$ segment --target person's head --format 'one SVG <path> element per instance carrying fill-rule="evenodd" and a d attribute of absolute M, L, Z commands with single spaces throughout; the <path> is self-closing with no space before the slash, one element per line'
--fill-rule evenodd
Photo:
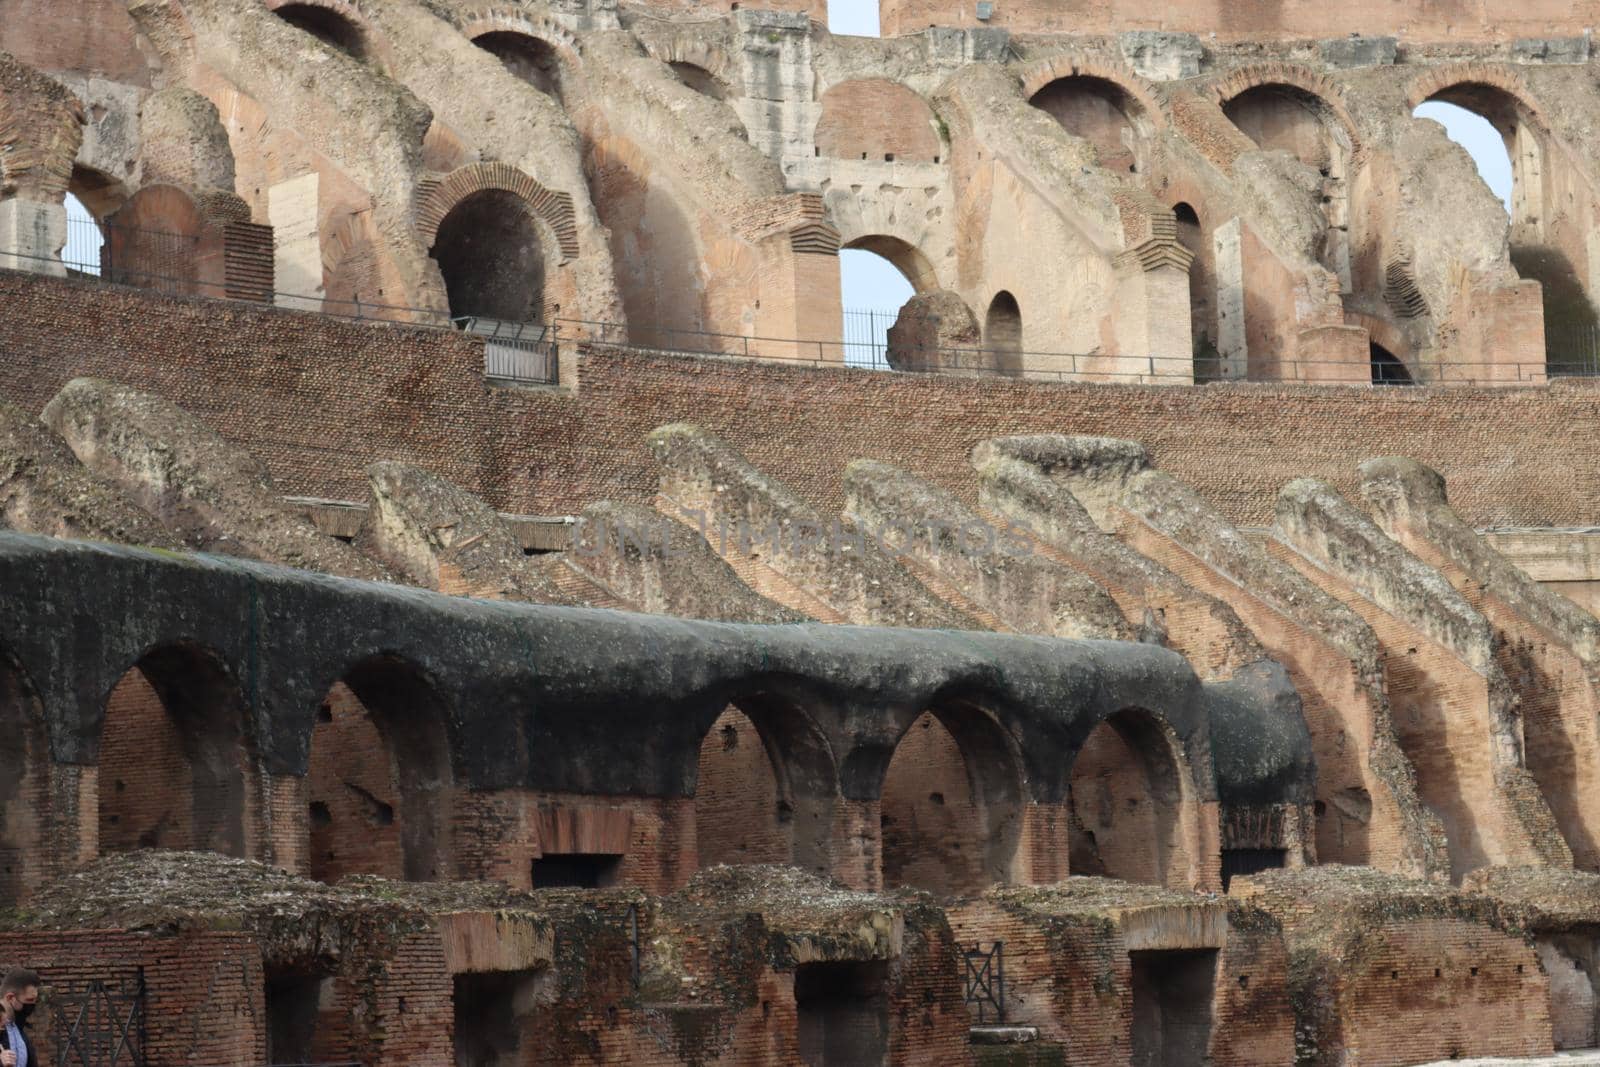
<path fill-rule="evenodd" d="M 6 973 L 0 981 L 0 1001 L 8 1016 L 19 1021 L 25 1021 L 33 1011 L 38 999 L 40 979 L 37 973 L 25 968 L 14 968 Z"/>

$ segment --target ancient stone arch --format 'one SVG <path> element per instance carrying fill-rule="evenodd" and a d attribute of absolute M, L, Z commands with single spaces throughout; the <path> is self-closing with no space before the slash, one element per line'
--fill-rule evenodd
<path fill-rule="evenodd" d="M 1198 886 L 1204 866 L 1198 853 L 1206 838 L 1200 832 L 1192 768 L 1176 735 L 1159 714 L 1134 706 L 1108 715 L 1090 732 L 1068 766 L 1071 801 L 1071 865 L 1073 873 L 1104 876 L 1177 888 Z"/>
<path fill-rule="evenodd" d="M 1442 94 L 1456 87 L 1479 85 L 1495 89 L 1514 99 L 1519 106 L 1521 118 L 1535 126 L 1541 134 L 1548 135 L 1550 130 L 1542 110 L 1519 72 L 1508 65 L 1492 63 L 1465 63 L 1433 67 L 1420 74 L 1410 83 L 1407 93 L 1407 107 L 1412 109 L 1427 101 L 1440 98 Z"/>
<path fill-rule="evenodd" d="M 701 69 L 724 86 L 731 87 L 735 82 L 736 67 L 726 50 L 716 43 L 697 35 L 679 33 L 668 36 L 652 36 L 642 41 L 649 55 L 669 65 L 685 65 Z"/>
<path fill-rule="evenodd" d="M 1284 86 L 1316 99 L 1326 110 L 1326 115 L 1335 120 L 1348 138 L 1352 159 L 1363 154 L 1363 143 L 1355 123 L 1344 104 L 1340 90 L 1333 82 L 1316 72 L 1295 64 L 1280 62 L 1268 62 L 1238 68 L 1212 83 L 1209 91 L 1219 107 L 1224 107 L 1237 97 L 1253 89 L 1275 86 Z"/>
<path fill-rule="evenodd" d="M 791 863 L 822 875 L 835 876 L 830 846 L 839 789 L 837 765 L 830 745 L 808 706 L 816 701 L 815 695 L 753 680 L 726 693 L 726 708 L 706 730 L 701 744 L 695 783 L 695 816 L 700 866 L 722 863 Z M 724 694 L 718 691 L 712 703 L 724 704 Z"/>
<path fill-rule="evenodd" d="M 518 168 L 501 162 L 471 164 L 456 170 L 440 179 L 424 181 L 419 189 L 420 201 L 417 211 L 418 233 L 424 247 L 432 247 L 438 235 L 439 227 L 451 210 L 468 197 L 481 191 L 496 190 L 511 193 L 525 202 L 533 215 L 549 226 L 563 261 L 578 256 L 577 230 L 571 194 L 551 190 Z"/>
<path fill-rule="evenodd" d="M 910 885 L 945 894 L 976 892 L 990 885 L 1030 880 L 1030 872 L 1018 868 L 1026 789 L 1018 744 L 992 711 L 972 699 L 935 698 L 901 733 L 883 773 L 880 804 L 883 883 L 887 887 Z"/>
<path fill-rule="evenodd" d="M 502 4 L 491 4 L 462 11 L 451 10 L 451 16 L 462 35 L 472 40 L 489 33 L 509 33 L 529 37 L 550 47 L 565 61 L 573 65 L 581 63 L 580 47 L 576 36 L 548 16 L 517 6 Z"/>
<path fill-rule="evenodd" d="M 1022 91 L 1025 98 L 1031 99 L 1054 82 L 1069 78 L 1088 78 L 1111 83 L 1139 105 L 1140 119 L 1150 123 L 1153 130 L 1163 129 L 1167 121 L 1165 100 L 1159 89 L 1124 66 L 1095 57 L 1066 53 L 1047 58 L 1031 65 L 1021 72 Z"/>
<path fill-rule="evenodd" d="M 102 852 L 151 847 L 214 851 L 238 857 L 254 856 L 261 833 L 260 786 L 252 717 L 236 678 L 216 651 L 196 641 L 184 640 L 156 644 L 131 663 L 105 697 L 98 741 L 99 795 L 99 845 Z"/>
<path fill-rule="evenodd" d="M 399 654 L 379 653 L 356 660 L 328 690 L 318 708 L 311 735 L 305 794 L 309 808 L 309 872 L 328 881 L 350 873 L 372 873 L 419 882 L 449 877 L 449 832 L 453 802 L 454 769 L 449 707 L 437 686 L 423 668 Z"/>
<path fill-rule="evenodd" d="M 357 0 L 266 0 L 268 10 L 283 17 L 301 11 L 319 11 L 327 21 L 327 28 L 333 31 L 333 39 L 329 40 L 318 28 L 307 27 L 308 31 L 363 62 L 375 62 L 378 66 L 388 68 L 391 55 L 389 45 L 370 20 L 361 10 Z"/>

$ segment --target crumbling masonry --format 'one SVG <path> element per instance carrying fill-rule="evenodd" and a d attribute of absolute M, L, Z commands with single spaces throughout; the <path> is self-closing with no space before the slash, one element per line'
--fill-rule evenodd
<path fill-rule="evenodd" d="M 36 1036 L 57 1063 L 102 1039 L 72 1024 L 89 1001 L 119 1015 L 136 1064 L 741 1064 L 1400 1065 L 1600 1046 L 1600 394 L 1600 145 L 1586 3 L 1273 5 L 881 0 L 882 40 L 831 36 L 822 1 L 408 0 L 0 0 L 0 842 L 0 962 L 36 966 L 47 984 Z M 869 370 L 844 330 L 842 249 L 886 257 L 915 289 Z M 1430 100 L 1475 110 L 1501 134 L 1514 171 L 1509 213 L 1437 124 L 1413 113 Z"/>

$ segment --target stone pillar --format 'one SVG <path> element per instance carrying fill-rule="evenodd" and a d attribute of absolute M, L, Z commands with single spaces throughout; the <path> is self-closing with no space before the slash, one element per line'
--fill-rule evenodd
<path fill-rule="evenodd" d="M 323 294 L 323 278 L 319 223 L 319 177 L 314 171 L 274 185 L 268 191 L 268 214 L 276 239 L 274 270 L 277 288 L 282 290 L 275 299 L 278 306 L 320 311 Z"/>
<path fill-rule="evenodd" d="M 811 139 L 821 106 L 815 101 L 809 18 L 804 13 L 743 9 L 735 11 L 739 49 L 736 68 L 739 95 L 731 101 L 745 126 L 752 145 L 777 162 L 811 157 Z"/>
<path fill-rule="evenodd" d="M 1245 291 L 1241 219 L 1234 217 L 1216 228 L 1214 233 L 1217 297 L 1218 336 L 1217 345 L 1220 358 L 1219 378 L 1231 380 L 1243 380 L 1248 374 L 1248 350 L 1245 311 Z"/>
<path fill-rule="evenodd" d="M 13 198 L 0 201 L 0 268 L 64 277 L 67 269 L 61 261 L 61 253 L 67 238 L 67 217 L 64 202 L 49 203 Z"/>

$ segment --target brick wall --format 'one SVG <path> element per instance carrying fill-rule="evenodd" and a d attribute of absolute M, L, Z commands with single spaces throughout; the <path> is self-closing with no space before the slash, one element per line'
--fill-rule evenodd
<path fill-rule="evenodd" d="M 259 951 L 248 935 L 237 933 L 191 933 L 176 937 L 156 937 L 113 931 L 59 932 L 0 934 L 0 964 L 28 966 L 38 971 L 46 988 L 69 993 L 99 979 L 115 990 L 135 984 L 142 970 L 145 987 L 145 1059 L 150 1064 L 225 1064 L 266 1062 L 266 1036 L 262 965 Z M 67 1063 L 65 1055 L 48 1041 L 51 1022 L 47 1006 L 32 1027 L 31 1039 L 39 1044 L 42 1062 Z"/>
<path fill-rule="evenodd" d="M 752 722 L 739 710 L 730 706 L 716 721 L 701 744 L 694 807 L 700 867 L 718 864 L 785 863 L 791 862 L 794 813 L 785 802 L 782 813 L 777 779 L 761 738 Z"/>
<path fill-rule="evenodd" d="M 307 808 L 297 814 L 308 826 L 310 876 L 332 882 L 348 874 L 363 873 L 404 879 L 400 792 L 394 757 L 370 712 L 343 683 L 336 684 L 322 705 L 312 733 L 308 773 L 305 786 Z"/>
<path fill-rule="evenodd" d="M 943 148 L 934 127 L 932 113 L 925 101 L 907 86 L 883 79 L 861 79 L 833 86 L 821 96 L 821 114 L 815 132 L 816 147 L 822 156 L 848 160 L 911 162 L 938 162 Z"/>
<path fill-rule="evenodd" d="M 480 342 L 455 334 L 337 321 L 306 314 L 170 298 L 9 273 L 0 278 L 0 395 L 36 412 L 74 375 L 96 374 L 160 392 L 263 458 L 283 492 L 357 501 L 367 494 L 364 466 L 379 458 L 421 463 L 509 512 L 571 512 L 597 497 L 652 499 L 658 471 L 642 442 L 647 431 L 674 419 L 696 419 L 829 514 L 840 507 L 842 470 L 852 458 L 881 458 L 975 500 L 966 454 L 975 442 L 997 434 L 1028 432 L 1095 433 L 1143 440 L 1161 466 L 1197 487 L 1235 524 L 1270 523 L 1276 491 L 1289 478 L 1314 474 L 1352 492 L 1356 460 L 1371 455 L 1408 454 L 1435 467 L 1451 480 L 1453 503 L 1478 525 L 1580 525 L 1600 512 L 1600 436 L 1589 431 L 1600 417 L 1600 389 L 1575 381 L 1522 389 L 1432 388 L 1397 390 L 1257 384 L 1210 385 L 1202 389 L 1042 383 L 823 369 L 587 350 L 577 394 L 484 388 Z"/>
<path fill-rule="evenodd" d="M 885 775 L 882 790 L 883 844 L 883 881 L 887 887 L 912 886 L 942 893 L 974 892 L 987 884 L 984 848 L 987 839 L 985 813 L 974 794 L 962 751 L 948 729 L 931 713 L 924 713 L 914 722 L 897 747 Z"/>
<path fill-rule="evenodd" d="M 143 847 L 193 849 L 193 775 L 183 749 L 183 739 L 157 692 L 136 668 L 122 677 L 108 698 L 100 748 L 99 848 L 103 851 L 122 851 Z"/>

